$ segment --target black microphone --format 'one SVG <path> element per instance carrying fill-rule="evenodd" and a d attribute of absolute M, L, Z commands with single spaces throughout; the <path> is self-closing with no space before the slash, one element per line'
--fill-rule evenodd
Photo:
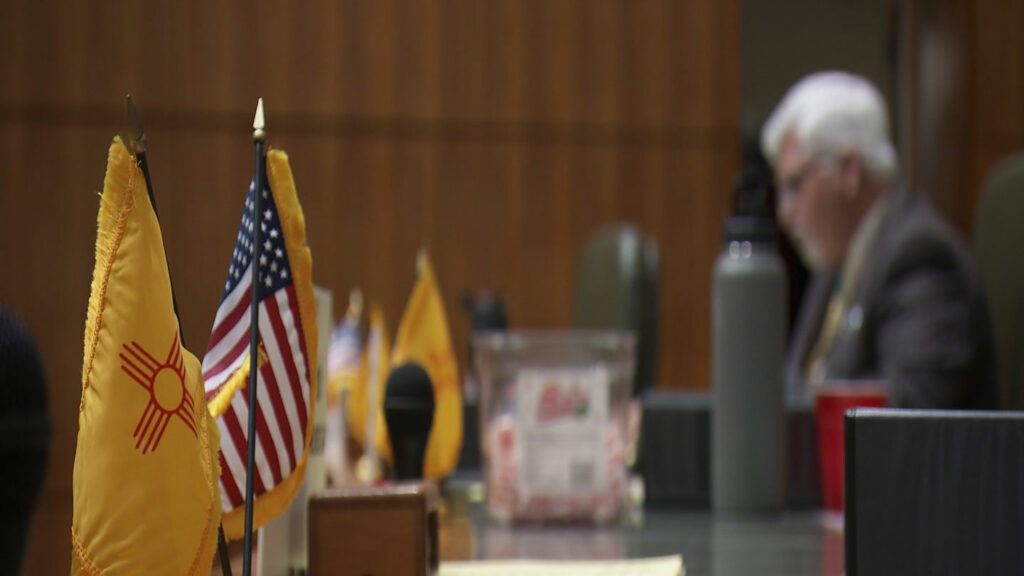
<path fill-rule="evenodd" d="M 395 478 L 399 480 L 419 479 L 423 477 L 423 467 L 435 406 L 433 387 L 429 375 L 421 365 L 413 362 L 407 362 L 395 368 L 387 379 L 384 403 L 384 414 L 394 457 Z"/>

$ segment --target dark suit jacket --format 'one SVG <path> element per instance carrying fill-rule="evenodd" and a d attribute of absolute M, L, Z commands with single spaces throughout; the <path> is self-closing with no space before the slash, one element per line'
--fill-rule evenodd
<path fill-rule="evenodd" d="M 932 408 L 995 408 L 995 379 L 992 336 L 986 301 L 973 258 L 961 238 L 937 214 L 928 200 L 920 195 L 894 190 L 886 206 L 876 237 L 867 254 L 851 301 L 844 313 L 831 348 L 825 358 L 825 379 L 884 379 L 890 383 L 890 405 L 897 407 Z M 831 293 L 838 282 L 838 274 L 821 274 L 813 279 L 804 297 L 787 360 L 786 377 L 790 392 L 798 397 L 808 393 L 804 381 L 803 365 L 818 336 Z"/>

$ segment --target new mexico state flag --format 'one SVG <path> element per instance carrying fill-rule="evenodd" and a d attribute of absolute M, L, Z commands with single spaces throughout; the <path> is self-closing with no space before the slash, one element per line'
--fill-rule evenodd
<path fill-rule="evenodd" d="M 397 332 L 392 360 L 392 367 L 410 361 L 418 363 L 429 373 L 434 389 L 435 411 L 424 464 L 424 476 L 429 479 L 438 480 L 445 477 L 454 470 L 457 465 L 462 442 L 463 414 L 461 392 L 455 356 L 452 348 L 450 334 L 439 289 L 429 260 L 423 252 L 419 264 L 419 277 L 408 302 Z"/>
<path fill-rule="evenodd" d="M 72 574 L 206 574 L 210 573 L 220 517 L 217 427 L 207 411 L 199 361 L 183 347 L 173 307 L 170 282 L 159 225 L 147 194 L 144 177 L 123 142 L 117 137 L 109 148 L 108 164 L 99 214 L 95 265 L 85 333 L 79 427 L 73 477 Z"/>

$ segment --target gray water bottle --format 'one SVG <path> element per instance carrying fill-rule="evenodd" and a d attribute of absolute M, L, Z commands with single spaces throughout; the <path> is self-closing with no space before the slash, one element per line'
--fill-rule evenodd
<path fill-rule="evenodd" d="M 712 507 L 715 514 L 738 515 L 778 513 L 784 507 L 784 404 L 783 385 L 787 282 L 785 265 L 778 252 L 777 231 L 770 209 L 770 182 L 746 170 L 735 185 L 733 214 L 725 221 L 722 251 L 714 265 L 712 326 L 713 338 L 712 467 Z"/>

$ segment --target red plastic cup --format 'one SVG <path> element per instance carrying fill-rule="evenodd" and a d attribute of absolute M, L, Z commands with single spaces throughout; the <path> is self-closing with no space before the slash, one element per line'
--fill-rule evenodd
<path fill-rule="evenodd" d="M 837 382 L 825 384 L 816 394 L 816 417 L 822 500 L 824 509 L 828 512 L 842 512 L 844 503 L 844 415 L 847 409 L 858 407 L 883 407 L 887 405 L 888 394 L 884 383 Z"/>

